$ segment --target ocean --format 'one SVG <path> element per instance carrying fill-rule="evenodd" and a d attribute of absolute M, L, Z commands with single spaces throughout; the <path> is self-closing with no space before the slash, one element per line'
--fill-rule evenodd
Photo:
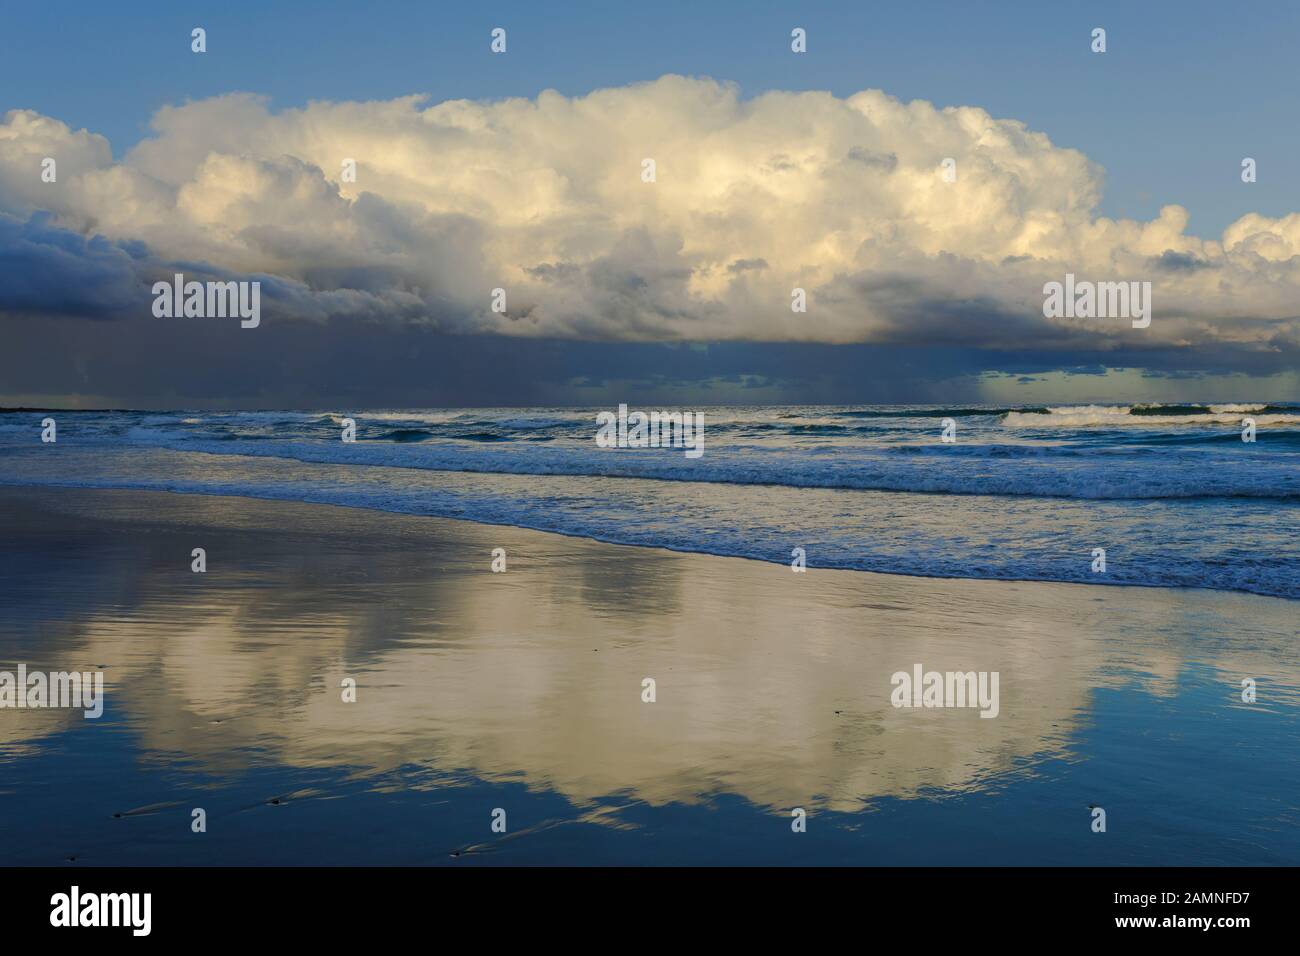
<path fill-rule="evenodd" d="M 1300 598 L 1300 403 L 1196 405 L 961 406 L 911 405 L 704 407 L 704 454 L 691 459 L 679 448 L 601 448 L 595 441 L 597 414 L 610 408 L 340 409 L 308 411 L 16 411 L 0 416 L 0 484 L 128 488 L 335 504 L 536 529 L 604 541 L 788 563 L 801 548 L 808 567 L 852 569 L 924 576 L 1221 589 Z M 56 420 L 57 442 L 41 442 L 41 421 Z M 340 440 L 345 417 L 356 422 L 356 441 Z M 1242 441 L 1242 420 L 1256 422 L 1256 441 Z M 945 418 L 953 421 L 952 442 L 940 440 Z"/>
<path fill-rule="evenodd" d="M 595 408 L 412 410 L 11 412 L 0 419 L 0 670 L 103 675 L 102 716 L 90 718 L 74 707 L 0 708 L 0 861 L 33 865 L 415 864 L 1294 865 L 1300 858 L 1296 603 L 1300 590 L 1300 409 L 1298 405 L 1110 407 L 704 407 L 703 455 L 676 448 L 601 448 Z M 998 676 L 993 707 L 899 707 L 893 678 L 920 670 Z M 1241 418 L 1256 421 L 1256 442 L 1241 441 Z"/>

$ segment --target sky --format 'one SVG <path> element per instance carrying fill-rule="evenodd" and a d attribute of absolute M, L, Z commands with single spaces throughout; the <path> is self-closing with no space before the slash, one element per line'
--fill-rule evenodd
<path fill-rule="evenodd" d="M 223 3 L 11 5 L 0 43 L 0 404 L 146 406 L 604 404 L 614 400 L 713 402 L 1281 400 L 1296 398 L 1300 347 L 1300 125 L 1295 122 L 1300 7 L 1293 4 L 1127 3 L 664 3 L 644 4 Z M 264 320 L 256 330 L 223 319 L 154 317 L 152 283 L 180 271 L 195 279 L 260 280 Z M 1098 281 L 1151 281 L 1153 323 L 1045 318 L 1042 286 L 1069 273 Z M 807 30 L 807 53 L 790 51 L 792 28 Z M 507 30 L 506 53 L 489 50 L 493 27 Z M 207 53 L 191 52 L 193 27 L 207 30 Z M 806 289 L 807 313 L 790 311 L 793 288 Z M 1257 182 L 1241 181 L 1242 158 L 1256 160 Z M 1090 50 L 1093 28 L 1106 29 L 1106 53 Z M 44 158 L 57 160 L 57 182 L 41 181 Z M 505 289 L 506 312 L 490 311 L 494 288 Z M 956 182 L 942 179 L 939 162 L 954 158 Z M 356 159 L 356 183 L 341 176 L 344 158 Z"/>

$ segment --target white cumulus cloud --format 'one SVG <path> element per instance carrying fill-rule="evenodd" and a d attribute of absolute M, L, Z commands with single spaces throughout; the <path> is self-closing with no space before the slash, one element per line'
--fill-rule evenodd
<path fill-rule="evenodd" d="M 22 221 L 46 210 L 61 229 L 148 251 L 120 257 L 141 285 L 141 311 L 148 308 L 147 282 L 176 263 L 273 278 L 273 301 L 286 317 L 323 318 L 342 313 L 429 324 L 445 330 L 593 339 L 952 343 L 991 348 L 1215 346 L 1289 351 L 1300 343 L 1300 217 L 1243 216 L 1215 240 L 1188 235 L 1186 210 L 1169 205 L 1151 222 L 1100 218 L 1101 170 L 1078 151 L 1055 147 L 1045 135 L 975 107 L 941 108 L 868 90 L 843 98 L 820 92 L 771 92 L 746 100 L 732 84 L 667 75 L 658 80 L 569 98 L 549 90 L 532 99 L 429 103 L 415 96 L 380 102 L 319 102 L 275 113 L 256 95 L 233 94 L 159 110 L 152 135 L 116 162 L 104 137 L 25 110 L 11 111 L 0 125 L 0 214 Z M 1151 281 L 1155 320 L 1146 331 L 1112 320 L 1044 319 L 1042 285 L 1067 273 L 1098 281 Z M 23 262 L 46 262 L 56 283 L 60 264 L 40 258 L 29 234 Z M 41 182 L 42 158 L 58 160 L 58 182 Z M 790 311 L 795 286 L 807 291 L 807 313 Z M 491 312 L 491 292 L 507 292 L 507 313 Z M 656 182 L 642 181 L 643 159 L 655 160 Z M 344 160 L 356 160 L 357 182 L 342 179 Z M 941 175 L 945 157 L 956 161 L 956 182 Z"/>

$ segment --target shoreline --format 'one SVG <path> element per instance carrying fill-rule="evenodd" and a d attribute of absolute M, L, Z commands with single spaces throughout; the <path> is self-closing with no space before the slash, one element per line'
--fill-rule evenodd
<path fill-rule="evenodd" d="M 725 554 L 666 545 L 612 540 L 581 533 L 512 523 L 396 510 L 349 503 L 305 500 L 301 497 L 237 494 L 215 494 L 208 491 L 167 490 L 135 487 L 90 487 L 79 484 L 29 484 L 0 482 L 0 508 L 6 491 L 13 490 L 32 492 L 54 489 L 67 493 L 89 492 L 190 497 L 296 504 L 313 507 L 346 509 L 350 511 L 399 517 L 463 523 L 489 528 L 502 528 L 572 539 L 610 547 L 655 551 L 675 554 L 754 562 L 763 565 L 790 568 L 790 562 L 740 554 Z M 974 577 L 957 575 L 927 574 L 903 570 L 887 571 L 813 564 L 808 565 L 808 571 L 829 572 L 920 580 L 1055 585 L 1089 588 L 1200 592 L 1243 595 L 1263 599 L 1294 603 L 1300 599 L 1283 595 L 1267 594 L 1240 588 L 1219 588 L 1207 586 L 1096 580 L 1060 580 L 1049 578 L 1014 577 Z M 661 479 L 610 476 L 611 480 L 657 481 Z M 929 492 L 908 492 L 881 490 L 871 493 L 892 494 L 934 494 Z"/>

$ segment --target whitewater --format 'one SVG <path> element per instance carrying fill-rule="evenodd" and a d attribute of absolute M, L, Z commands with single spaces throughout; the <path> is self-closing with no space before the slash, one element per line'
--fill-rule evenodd
<path fill-rule="evenodd" d="M 308 501 L 521 526 L 604 540 L 789 563 L 792 548 L 804 547 L 809 566 L 921 575 L 1228 589 L 1288 598 L 1300 597 L 1300 403 L 1026 406 L 735 406 L 683 409 L 703 412 L 708 452 L 695 461 L 667 449 L 599 448 L 596 415 L 608 408 L 259 410 L 237 412 L 12 410 L 0 415 L 0 484 L 132 488 Z M 42 444 L 40 422 L 50 416 L 58 423 L 58 442 Z M 1256 423 L 1256 442 L 1241 441 L 1241 423 L 1247 416 Z M 356 421 L 356 442 L 339 440 L 344 417 Z M 1107 550 L 1106 573 L 1092 571 L 1092 550 Z M 956 442 L 941 442 L 942 421 L 956 422 Z"/>

